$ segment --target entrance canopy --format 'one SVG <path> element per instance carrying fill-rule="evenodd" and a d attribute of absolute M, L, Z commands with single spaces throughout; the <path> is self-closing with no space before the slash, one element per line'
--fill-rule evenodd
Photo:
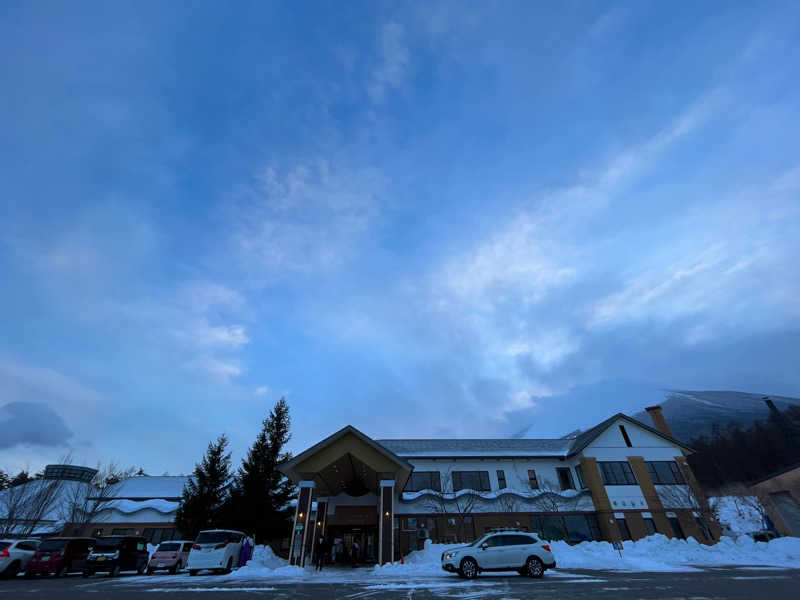
<path fill-rule="evenodd" d="M 381 480 L 395 480 L 395 489 L 403 490 L 413 468 L 411 464 L 393 453 L 353 427 L 349 425 L 308 449 L 279 468 L 292 481 L 298 485 L 301 481 L 314 481 L 316 494 L 322 496 L 333 496 L 343 493 L 353 496 L 361 496 L 370 492 L 379 494 Z"/>

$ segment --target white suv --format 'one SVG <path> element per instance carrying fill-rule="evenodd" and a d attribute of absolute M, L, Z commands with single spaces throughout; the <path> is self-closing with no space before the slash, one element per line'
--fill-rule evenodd
<path fill-rule="evenodd" d="M 40 541 L 36 539 L 31 539 L 13 540 L 8 539 L 4 540 L 0 540 L 0 577 L 5 578 L 10 578 L 15 576 L 22 571 L 37 551 Z"/>
<path fill-rule="evenodd" d="M 549 545 L 541 542 L 533 534 L 520 531 L 513 532 L 489 533 L 467 546 L 458 547 L 445 551 L 441 556 L 442 567 L 445 571 L 458 573 L 462 577 L 469 579 L 476 577 L 481 571 L 516 571 L 521 574 L 536 578 L 542 577 L 546 569 L 555 568 L 556 562 Z"/>

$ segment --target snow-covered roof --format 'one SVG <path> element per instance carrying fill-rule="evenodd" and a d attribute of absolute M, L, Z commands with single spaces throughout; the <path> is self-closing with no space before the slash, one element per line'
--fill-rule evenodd
<path fill-rule="evenodd" d="M 186 476 L 140 476 L 129 478 L 113 485 L 108 497 L 121 499 L 140 500 L 158 499 L 171 500 L 177 500 L 181 498 L 183 489 L 190 478 Z"/>
<path fill-rule="evenodd" d="M 567 454 L 573 441 L 564 439 L 530 439 L 508 438 L 506 439 L 396 439 L 376 440 L 382 446 L 400 456 L 411 458 L 436 457 L 501 456 L 563 456 Z"/>
<path fill-rule="evenodd" d="M 176 512 L 179 506 L 179 502 L 157 499 L 138 501 L 124 499 L 122 500 L 116 500 L 103 504 L 103 510 L 115 510 L 124 514 L 133 514 L 148 509 L 153 510 L 162 514 L 171 514 Z"/>

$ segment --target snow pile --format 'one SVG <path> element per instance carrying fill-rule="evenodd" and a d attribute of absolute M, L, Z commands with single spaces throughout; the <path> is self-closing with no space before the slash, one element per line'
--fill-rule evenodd
<path fill-rule="evenodd" d="M 715 512 L 725 534 L 736 536 L 761 530 L 766 528 L 761 514 L 763 510 L 756 496 L 723 496 L 709 498 L 710 505 Z"/>
<path fill-rule="evenodd" d="M 625 541 L 621 557 L 609 542 L 585 542 L 571 546 L 564 541 L 550 542 L 559 569 L 577 569 L 643 571 L 690 571 L 692 566 L 727 566 L 746 565 L 788 567 L 796 567 L 800 562 L 800 538 L 780 538 L 766 543 L 753 541 L 748 535 L 737 539 L 726 537 L 713 546 L 703 545 L 692 538 L 687 540 L 671 539 L 657 533 L 635 542 Z M 405 564 L 397 563 L 374 567 L 376 574 L 405 575 L 412 576 L 441 574 L 441 554 L 457 545 L 433 544 L 428 541 L 424 550 L 413 552 L 405 558 Z"/>
<path fill-rule="evenodd" d="M 271 547 L 267 545 L 257 545 L 254 549 L 252 557 L 245 566 L 238 569 L 231 574 L 231 577 L 249 579 L 269 578 L 280 577 L 302 577 L 306 575 L 306 570 L 298 566 L 290 566 L 287 560 L 281 558 L 275 555 Z"/>

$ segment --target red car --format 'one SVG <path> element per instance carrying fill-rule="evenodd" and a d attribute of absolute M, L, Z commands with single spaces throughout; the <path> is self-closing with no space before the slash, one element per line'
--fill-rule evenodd
<path fill-rule="evenodd" d="M 86 564 L 87 556 L 95 542 L 94 538 L 63 537 L 47 538 L 40 544 L 37 551 L 27 564 L 25 570 L 25 577 L 53 574 L 58 577 L 74 572 L 82 572 Z"/>

